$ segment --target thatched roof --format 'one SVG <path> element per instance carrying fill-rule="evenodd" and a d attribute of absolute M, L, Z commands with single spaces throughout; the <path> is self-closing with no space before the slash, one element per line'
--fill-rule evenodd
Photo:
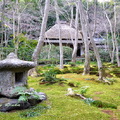
<path fill-rule="evenodd" d="M 35 65 L 34 62 L 26 61 L 21 60 L 16 57 L 18 56 L 13 53 L 10 53 L 5 60 L 0 61 L 0 70 L 14 70 L 12 69 L 17 70 L 19 69 L 28 70 L 32 68 L 36 66 Z"/>
<path fill-rule="evenodd" d="M 61 32 L 61 38 L 64 39 L 75 39 L 75 29 L 66 24 L 60 24 Z M 59 34 L 58 30 L 59 32 L 59 28 L 58 24 L 56 24 L 52 27 L 47 31 L 46 30 L 45 37 L 47 39 L 59 39 Z M 80 32 L 78 34 L 78 39 L 82 39 L 82 36 Z"/>

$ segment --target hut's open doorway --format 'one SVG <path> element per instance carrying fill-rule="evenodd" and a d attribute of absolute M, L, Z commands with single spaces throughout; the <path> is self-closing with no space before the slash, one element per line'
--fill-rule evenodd
<path fill-rule="evenodd" d="M 78 45 L 78 47 L 76 55 L 78 57 L 82 57 L 80 56 L 84 55 L 84 47 L 82 45 Z"/>
<path fill-rule="evenodd" d="M 80 57 L 81 55 L 81 51 L 80 47 L 77 51 L 77 57 Z"/>

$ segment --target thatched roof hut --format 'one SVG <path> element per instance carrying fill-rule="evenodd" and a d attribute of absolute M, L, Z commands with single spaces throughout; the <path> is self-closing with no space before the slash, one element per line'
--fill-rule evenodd
<path fill-rule="evenodd" d="M 75 32 L 76 32 L 75 28 L 73 28 L 68 25 L 64 23 L 62 23 L 60 24 L 61 36 L 63 45 L 67 45 L 73 48 L 73 46 L 75 38 Z M 55 24 L 55 25 L 51 27 L 48 31 L 45 32 L 45 38 L 44 43 L 53 43 L 51 44 L 59 45 L 59 28 L 58 24 Z M 82 33 L 80 30 L 78 33 L 78 47 L 77 56 L 79 56 L 85 53 L 83 51 L 84 48 L 84 44 L 83 46 L 84 43 L 83 40 Z M 101 40 L 97 40 L 99 39 L 95 40 L 95 42 L 98 47 L 99 44 L 101 48 L 101 44 L 104 45 L 104 43 L 101 43 Z M 88 39 L 90 39 L 89 36 Z"/>
<path fill-rule="evenodd" d="M 69 43 L 71 39 L 75 39 L 75 28 L 73 28 L 66 24 L 60 24 L 61 36 L 62 40 L 69 40 Z M 59 32 L 59 28 L 58 24 L 55 24 L 55 25 L 51 27 L 48 31 L 46 31 L 45 35 L 46 41 L 47 39 L 52 40 L 59 40 L 59 34 L 58 30 Z M 82 35 L 80 31 L 78 34 L 78 38 L 80 42 L 81 41 L 82 44 Z"/>
<path fill-rule="evenodd" d="M 75 28 L 70 27 L 70 26 L 65 23 L 60 23 L 61 36 L 63 45 L 66 45 L 72 48 L 73 48 L 73 46 L 75 38 L 75 32 L 76 32 Z M 51 27 L 48 31 L 45 32 L 45 38 L 44 43 L 53 43 L 51 44 L 59 45 L 59 26 L 60 25 L 56 24 L 55 25 Z M 80 52 L 82 52 L 81 48 L 82 49 L 81 47 L 83 43 L 82 36 L 82 32 L 79 31 L 78 34 L 78 49 L 77 56 L 79 56 L 83 53 Z"/>

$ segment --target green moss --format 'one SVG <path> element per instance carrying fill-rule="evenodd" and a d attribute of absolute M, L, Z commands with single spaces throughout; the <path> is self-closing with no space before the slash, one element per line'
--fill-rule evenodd
<path fill-rule="evenodd" d="M 90 71 L 90 75 L 97 75 L 98 73 L 98 71 Z"/>
<path fill-rule="evenodd" d="M 78 67 L 70 67 L 70 69 L 71 73 L 75 73 L 79 74 L 83 72 L 83 69 Z"/>
<path fill-rule="evenodd" d="M 63 68 L 61 71 L 63 74 L 70 73 L 72 72 L 67 68 Z"/>
<path fill-rule="evenodd" d="M 90 71 L 97 71 L 99 69 L 95 66 L 91 66 L 93 67 L 90 67 Z"/>
<path fill-rule="evenodd" d="M 57 74 L 61 74 L 62 73 L 59 68 L 55 67 L 56 68 L 52 68 L 51 71 Z"/>
<path fill-rule="evenodd" d="M 85 94 L 86 96 L 99 101 L 104 101 L 105 105 L 106 103 L 110 103 L 114 104 L 113 107 L 117 106 L 117 109 L 113 109 L 107 105 L 107 107 L 102 108 L 98 108 L 94 106 L 90 106 L 85 103 L 79 99 L 71 98 L 73 97 L 66 96 L 67 92 L 67 90 L 70 86 L 67 85 L 69 84 L 62 84 L 56 83 L 51 85 L 39 84 L 40 80 L 40 77 L 28 77 L 28 85 L 38 91 L 40 91 L 46 93 L 48 97 L 48 100 L 43 102 L 36 106 L 42 105 L 45 105 L 49 107 L 49 109 L 46 109 L 42 111 L 44 112 L 40 112 L 39 109 L 33 110 L 35 109 L 28 109 L 20 111 L 16 111 L 8 113 L 1 113 L 0 111 L 0 119 L 3 120 L 28 120 L 24 117 L 19 116 L 24 114 L 31 112 L 31 114 L 35 117 L 30 117 L 29 120 L 80 120 L 110 120 L 111 117 L 112 116 L 102 112 L 102 110 L 107 109 L 108 109 L 114 112 L 114 116 L 115 114 L 118 119 L 120 118 L 120 111 L 119 113 L 120 105 L 120 78 L 115 77 L 114 79 L 118 80 L 114 84 L 110 86 L 105 84 L 102 84 L 98 83 L 90 79 L 95 79 L 99 78 L 95 75 L 89 75 L 83 76 L 82 74 L 70 73 L 68 74 L 61 74 L 57 75 L 57 78 L 63 78 L 67 79 L 68 82 L 77 83 L 81 83 L 77 86 L 79 87 L 75 87 L 76 90 L 83 86 L 90 86 L 90 87 L 89 91 Z M 46 69 L 40 68 L 43 70 L 47 69 L 48 68 L 44 68 Z M 86 79 L 90 78 L 89 79 L 91 80 L 84 80 Z M 69 71 L 69 66 L 68 69 Z M 84 67 L 79 67 L 82 68 Z M 35 115 L 34 113 L 35 111 Z"/>

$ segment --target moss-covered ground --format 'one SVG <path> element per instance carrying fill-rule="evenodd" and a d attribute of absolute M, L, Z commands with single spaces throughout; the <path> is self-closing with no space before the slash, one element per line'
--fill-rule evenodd
<path fill-rule="evenodd" d="M 120 120 L 120 78 L 113 76 L 114 79 L 118 81 L 111 85 L 101 83 L 94 81 L 95 78 L 96 80 L 98 76 L 92 75 L 88 75 L 84 76 L 81 74 L 72 73 L 68 73 L 66 74 L 60 74 L 56 76 L 58 77 L 67 79 L 67 82 L 62 84 L 58 83 L 53 84 L 49 85 L 44 84 L 40 84 L 40 77 L 29 77 L 28 80 L 29 87 L 31 87 L 35 89 L 36 90 L 43 92 L 47 94 L 48 98 L 47 100 L 41 103 L 34 108 L 29 109 L 20 111 L 13 111 L 8 113 L 4 113 L 0 112 L 0 120 L 28 120 L 26 119 L 33 120 Z M 74 90 L 78 90 L 80 87 L 85 86 L 89 86 L 89 89 L 85 95 L 90 98 L 94 99 L 95 100 L 100 100 L 104 102 L 111 103 L 117 105 L 117 109 L 105 108 L 98 108 L 87 104 L 83 101 L 80 99 L 68 96 L 66 96 L 67 92 L 67 88 L 71 88 L 70 87 L 67 83 L 71 82 L 79 86 L 77 87 L 73 87 Z"/>

